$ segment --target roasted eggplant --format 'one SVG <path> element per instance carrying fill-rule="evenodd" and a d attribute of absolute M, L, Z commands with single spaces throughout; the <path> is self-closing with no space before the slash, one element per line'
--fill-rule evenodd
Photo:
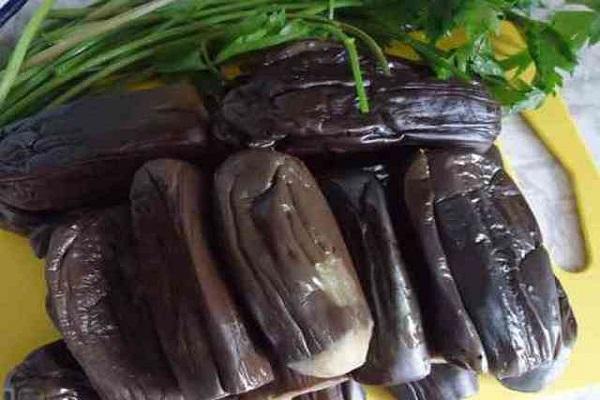
<path fill-rule="evenodd" d="M 365 389 L 356 381 L 351 379 L 341 384 L 343 395 L 344 400 L 365 400 L 367 398 Z"/>
<path fill-rule="evenodd" d="M 501 108 L 490 97 L 481 83 L 468 84 L 458 80 L 438 80 L 426 69 L 396 58 L 390 58 L 391 75 L 387 75 L 380 71 L 371 59 L 363 59 L 361 64 L 371 109 L 368 114 L 362 114 L 357 107 L 355 83 L 349 67 L 348 56 L 344 47 L 338 43 L 315 41 L 307 43 L 296 43 L 267 55 L 245 83 L 231 90 L 223 100 L 214 134 L 222 140 L 235 146 L 267 147 L 274 146 L 279 150 L 298 155 L 359 152 L 382 149 L 400 145 L 466 148 L 486 151 L 500 132 Z"/>
<path fill-rule="evenodd" d="M 461 400 L 475 395 L 479 389 L 477 376 L 474 372 L 463 369 L 459 367 L 447 364 L 433 364 L 431 370 L 431 374 L 427 377 L 421 380 L 401 385 L 391 387 L 390 389 L 395 398 L 399 400 Z"/>
<path fill-rule="evenodd" d="M 335 220 L 316 182 L 305 166 L 296 158 L 266 150 L 249 150 L 237 154 L 226 160 L 216 173 L 215 186 L 217 216 L 223 235 L 223 250 L 229 261 L 230 274 L 251 315 L 268 340 L 272 348 L 288 367 L 302 374 L 325 378 L 343 375 L 361 366 L 365 361 L 372 332 L 373 323 L 366 300 L 359 284 L 354 267 Z"/>
<path fill-rule="evenodd" d="M 207 233 L 210 229 L 207 211 L 211 190 L 205 175 L 193 165 L 176 160 L 156 160 L 146 164 L 136 173 L 131 191 L 131 198 L 134 227 L 140 260 L 139 283 L 152 311 L 153 318 L 164 350 L 186 399 L 214 399 L 255 389 L 273 380 L 270 363 L 256 347 L 231 295 L 221 278 L 218 264 L 208 242 Z"/>
<path fill-rule="evenodd" d="M 404 176 L 403 203 L 397 206 L 406 209 L 417 239 L 416 245 L 411 249 L 418 254 L 412 261 L 411 270 L 420 290 L 420 304 L 427 318 L 424 322 L 428 341 L 434 354 L 455 365 L 478 372 L 486 371 L 486 357 L 479 335 L 466 309 L 448 265 L 448 261 L 441 242 L 434 212 L 434 195 L 431 184 L 429 168 L 426 157 L 421 154 L 414 159 Z"/>
<path fill-rule="evenodd" d="M 345 172 L 331 173 L 321 177 L 319 182 L 339 225 L 355 265 L 359 279 L 371 310 L 375 325 L 366 363 L 352 373 L 353 378 L 362 383 L 376 385 L 394 385 L 419 380 L 429 374 L 429 356 L 425 340 L 417 298 L 407 275 L 405 263 L 400 252 L 387 206 L 386 193 L 374 174 L 360 170 L 350 170 Z"/>
<path fill-rule="evenodd" d="M 415 163 L 425 163 L 433 199 L 433 217 L 451 274 L 455 280 L 466 309 L 475 326 L 484 346 L 491 372 L 499 379 L 521 376 L 551 362 L 560 339 L 560 325 L 558 293 L 547 253 L 543 245 L 538 227 L 531 211 L 519 190 L 505 172 L 497 158 L 473 153 L 433 150 L 419 152 Z"/>
<path fill-rule="evenodd" d="M 328 388 L 298 396 L 296 399 L 299 400 L 344 400 L 344 397 L 341 385 L 337 385 Z"/>
<path fill-rule="evenodd" d="M 348 377 L 319 378 L 302 375 L 280 364 L 276 363 L 273 367 L 275 380 L 269 384 L 257 390 L 241 395 L 239 400 L 291 400 L 307 394 L 333 387 L 347 381 Z"/>
<path fill-rule="evenodd" d="M 46 277 L 48 285 L 50 314 L 71 352 L 81 365 L 100 397 L 107 400 L 125 398 L 167 400 L 182 400 L 181 393 L 161 350 L 150 316 L 143 301 L 132 287 L 136 280 L 136 261 L 132 244 L 131 226 L 128 207 L 118 207 L 86 214 L 76 221 L 57 228 L 52 235 L 46 267 Z"/>
<path fill-rule="evenodd" d="M 58 400 L 100 400 L 80 366 L 70 353 L 63 341 L 57 341 L 44 346 L 29 354 L 26 359 L 9 373 L 4 390 L 4 400 L 43 400 L 47 399 Z"/>
<path fill-rule="evenodd" d="M 557 278 L 556 281 L 559 297 L 561 328 L 561 337 L 557 344 L 555 351 L 554 359 L 550 362 L 542 365 L 534 370 L 517 377 L 506 378 L 501 380 L 502 384 L 510 389 L 525 392 L 538 392 L 545 388 L 556 380 L 564 371 L 568 364 L 569 358 L 576 340 L 578 330 L 576 321 L 566 293 Z"/>
<path fill-rule="evenodd" d="M 17 209 L 35 211 L 62 210 L 90 204 L 94 205 L 126 199 L 133 174 L 147 160 L 158 157 L 201 158 L 207 148 L 206 117 L 203 105 L 194 88 L 188 85 L 174 85 L 146 91 L 132 92 L 120 95 L 85 98 L 69 105 L 43 112 L 38 115 L 0 129 L 0 201 Z"/>

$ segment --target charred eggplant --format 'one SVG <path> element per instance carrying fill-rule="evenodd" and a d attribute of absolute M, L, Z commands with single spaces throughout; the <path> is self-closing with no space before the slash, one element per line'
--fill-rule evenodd
<path fill-rule="evenodd" d="M 225 254 L 229 257 L 229 266 L 249 311 L 266 336 L 271 346 L 290 368 L 302 374 L 326 378 L 342 375 L 360 366 L 365 362 L 373 324 L 370 313 L 345 244 L 334 218 L 312 175 L 298 159 L 275 152 L 254 150 L 239 153 L 229 158 L 217 171 L 215 188 L 218 219 L 222 230 Z"/>
<path fill-rule="evenodd" d="M 35 211 L 60 210 L 127 198 L 128 190 L 133 174 L 147 160 L 158 157 L 176 156 L 186 158 L 200 158 L 207 143 L 205 112 L 201 100 L 193 87 L 186 85 L 178 85 L 114 96 L 90 97 L 57 109 L 48 111 L 6 127 L 0 131 L 0 201 L 18 209 Z"/>
<path fill-rule="evenodd" d="M 129 283 L 133 282 L 136 261 L 133 253 L 129 211 L 126 206 L 89 213 L 72 223 L 57 228 L 52 236 L 46 267 L 46 276 L 48 284 L 50 313 L 54 322 L 63 335 L 68 348 L 81 365 L 100 397 L 107 400 L 131 396 L 138 399 L 181 400 L 181 395 L 177 385 L 163 356 L 148 313 L 143 303 L 129 287 Z"/>
<path fill-rule="evenodd" d="M 349 69 L 346 51 L 340 44 L 315 41 L 309 45 L 295 44 L 265 56 L 263 61 L 246 83 L 230 91 L 223 101 L 215 135 L 223 140 L 237 146 L 274 146 L 280 150 L 297 154 L 345 153 L 374 150 L 400 145 L 471 148 L 481 151 L 487 150 L 500 131 L 501 109 L 490 97 L 482 84 L 475 83 L 469 84 L 456 80 L 437 80 L 426 69 L 399 59 L 391 59 L 391 75 L 387 76 L 376 68 L 372 60 L 364 59 L 362 65 L 372 112 L 361 115 L 356 104 L 355 83 Z"/>
<path fill-rule="evenodd" d="M 433 364 L 431 370 L 431 374 L 422 380 L 401 385 L 391 387 L 391 391 L 398 400 L 461 400 L 475 395 L 479 389 L 477 377 L 475 373 L 458 367 L 447 364 Z"/>
<path fill-rule="evenodd" d="M 420 153 L 414 160 L 404 176 L 404 199 L 407 211 L 417 237 L 420 253 L 411 266 L 421 291 L 420 299 L 424 314 L 428 316 L 426 322 L 427 336 L 433 352 L 448 362 L 480 373 L 486 369 L 486 357 L 479 335 L 467 311 L 448 265 L 448 261 L 441 242 L 434 214 L 434 195 L 431 184 L 429 167 L 426 156 Z"/>
<path fill-rule="evenodd" d="M 420 153 L 415 162 L 426 162 L 433 199 L 434 219 L 451 273 L 457 284 L 461 297 L 483 343 L 491 371 L 500 379 L 518 377 L 552 361 L 560 335 L 559 305 L 557 289 L 547 253 L 543 246 L 540 233 L 532 213 L 517 187 L 504 171 L 498 158 L 472 153 L 435 150 Z"/>
<path fill-rule="evenodd" d="M 184 162 L 171 160 L 156 160 L 146 164 L 136 173 L 131 193 L 134 227 L 140 259 L 140 284 L 150 306 L 163 348 L 186 399 L 214 399 L 244 392 L 260 387 L 273 379 L 270 363 L 255 346 L 232 298 L 220 276 L 219 269 L 206 237 L 208 218 L 206 212 L 211 193 L 205 177 L 195 166 Z"/>
<path fill-rule="evenodd" d="M 33 400 L 42 399 L 65 400 L 100 400 L 95 392 L 82 369 L 70 353 L 63 341 L 57 341 L 44 346 L 29 354 L 23 362 L 12 370 L 7 379 L 5 389 L 5 400 Z"/>
<path fill-rule="evenodd" d="M 417 299 L 406 272 L 406 266 L 399 249 L 391 219 L 388 211 L 385 191 L 374 174 L 360 170 L 328 174 L 320 179 L 321 187 L 338 222 L 355 265 L 359 279 L 371 310 L 375 325 L 366 363 L 352 374 L 357 381 L 367 384 L 380 385 L 400 384 L 421 379 L 429 374 L 429 356 L 425 341 Z"/>

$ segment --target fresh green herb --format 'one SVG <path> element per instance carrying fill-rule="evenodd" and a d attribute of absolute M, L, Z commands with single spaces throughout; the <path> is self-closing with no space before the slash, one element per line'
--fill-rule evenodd
<path fill-rule="evenodd" d="M 479 80 L 486 84 L 495 98 L 510 111 L 538 106 L 546 95 L 554 93 L 563 83 L 563 74 L 573 72 L 580 48 L 600 42 L 600 0 L 566 0 L 570 4 L 579 5 L 577 9 L 560 9 L 544 20 L 532 19 L 530 9 L 540 4 L 539 0 L 153 0 L 101 0 L 87 7 L 51 10 L 53 0 L 45 0 L 27 27 L 0 75 L 0 126 L 50 106 L 60 104 L 86 94 L 110 90 L 110 85 L 122 87 L 143 77 L 150 79 L 188 79 L 197 82 L 212 74 L 218 76 L 222 66 L 245 54 L 296 40 L 311 38 L 327 38 L 341 42 L 347 49 L 350 70 L 356 83 L 357 107 L 363 112 L 369 112 L 369 101 L 360 65 L 360 57 L 369 55 L 377 61 L 382 73 L 390 73 L 387 59 L 382 49 L 395 42 L 401 42 L 412 48 L 440 79 L 455 77 L 467 81 Z M 527 47 L 515 54 L 498 54 L 492 46 L 503 21 L 511 22 L 525 39 Z M 463 40 L 450 47 L 440 45 L 457 30 Z M 533 79 L 525 81 L 522 74 L 533 71 Z"/>

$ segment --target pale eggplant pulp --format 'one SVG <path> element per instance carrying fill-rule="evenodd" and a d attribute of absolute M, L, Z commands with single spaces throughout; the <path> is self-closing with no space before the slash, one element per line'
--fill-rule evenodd
<path fill-rule="evenodd" d="M 47 111 L 0 129 L 0 201 L 19 210 L 38 211 L 61 211 L 89 205 L 114 204 L 127 199 L 130 184 L 134 173 L 144 162 L 159 157 L 174 157 L 188 159 L 204 159 L 207 155 L 206 149 L 208 142 L 206 111 L 196 90 L 191 85 L 173 85 L 145 91 L 128 92 L 124 94 L 84 98 L 71 104 Z"/>
<path fill-rule="evenodd" d="M 392 387 L 390 389 L 395 398 L 399 400 L 462 400 L 477 394 L 479 387 L 477 376 L 474 372 L 463 369 L 459 367 L 447 364 L 433 364 L 431 370 L 431 374 L 422 380 Z"/>
<path fill-rule="evenodd" d="M 373 323 L 367 303 L 359 284 L 353 264 L 331 211 L 311 174 L 300 161 L 292 157 L 269 151 L 254 150 L 239 153 L 226 160 L 216 173 L 215 184 L 217 215 L 223 237 L 224 252 L 228 256 L 230 273 L 246 306 L 267 339 L 271 347 L 287 366 L 301 374 L 325 378 L 340 376 L 360 367 L 365 361 L 372 333 Z"/>
<path fill-rule="evenodd" d="M 356 86 L 348 64 L 348 56 L 344 47 L 338 43 L 311 41 L 313 45 L 295 44 L 266 55 L 262 66 L 256 66 L 248 81 L 231 90 L 223 100 L 215 128 L 215 136 L 235 146 L 270 147 L 296 155 L 306 155 L 376 151 L 402 146 L 449 147 L 486 151 L 500 132 L 501 108 L 490 98 L 483 85 L 477 83 L 467 84 L 459 80 L 436 80 L 427 69 L 400 59 L 390 58 L 391 76 L 384 75 L 371 59 L 360 60 L 371 110 L 368 114 L 361 113 L 356 104 Z"/>
<path fill-rule="evenodd" d="M 291 400 L 307 394 L 326 389 L 346 382 L 348 378 L 343 376 L 331 378 L 318 378 L 299 374 L 283 365 L 275 364 L 273 367 L 274 370 L 275 380 L 269 384 L 257 390 L 241 395 L 239 400 Z"/>
<path fill-rule="evenodd" d="M 57 228 L 52 235 L 46 266 L 46 278 L 48 286 L 48 306 L 52 320 L 62 334 L 70 351 L 80 364 L 100 397 L 106 400 L 129 398 L 155 400 L 182 400 L 182 395 L 164 357 L 155 333 L 153 324 L 145 304 L 133 288 L 136 281 L 135 272 L 137 263 L 132 245 L 129 211 L 127 207 L 119 207 L 88 213 L 75 221 Z"/>
<path fill-rule="evenodd" d="M 30 400 L 41 399 L 64 400 L 100 400 L 80 366 L 70 353 L 63 341 L 57 341 L 44 346 L 30 353 L 23 362 L 14 368 L 9 374 L 5 382 L 4 395 L 4 400 Z"/>
<path fill-rule="evenodd" d="M 429 357 L 421 320 L 421 315 L 415 294 L 406 272 L 406 265 L 400 252 L 387 206 L 386 194 L 383 187 L 374 174 L 360 170 L 353 171 L 333 173 L 324 176 L 319 180 L 322 189 L 337 220 L 355 265 L 360 282 L 370 307 L 375 324 L 366 363 L 352 373 L 353 378 L 362 383 L 376 385 L 394 385 L 423 379 L 430 372 Z"/>
<path fill-rule="evenodd" d="M 574 347 L 577 336 L 577 324 L 567 296 L 560 282 L 556 279 L 557 288 L 559 296 L 561 327 L 561 338 L 557 344 L 554 359 L 550 362 L 541 366 L 534 370 L 517 377 L 507 378 L 500 380 L 503 385 L 513 390 L 525 392 L 538 392 L 544 389 L 554 382 L 564 371 L 568 364 L 570 355 Z"/>
<path fill-rule="evenodd" d="M 495 158 L 467 152 L 428 151 L 424 153 L 428 163 L 433 194 L 434 218 L 450 270 L 459 290 L 461 297 L 483 343 L 491 372 L 499 379 L 522 376 L 552 361 L 560 338 L 560 326 L 558 293 L 547 253 L 542 244 L 538 226 L 523 196 Z"/>
<path fill-rule="evenodd" d="M 485 352 L 478 333 L 466 309 L 448 264 L 447 258 L 441 243 L 434 213 L 434 197 L 427 159 L 421 152 L 415 158 L 404 176 L 404 184 L 403 195 L 406 209 L 413 226 L 420 250 L 419 258 L 420 262 L 411 265 L 413 275 L 417 277 L 418 287 L 421 291 L 420 303 L 424 314 L 428 317 L 424 320 L 428 342 L 434 355 L 443 358 L 449 363 L 477 372 L 484 372 L 487 367 Z"/>
<path fill-rule="evenodd" d="M 194 166 L 185 162 L 170 160 L 158 160 L 145 164 L 136 174 L 131 192 L 134 228 L 140 258 L 146 261 L 140 265 L 140 285 L 149 304 L 162 346 L 186 399 L 210 400 L 246 392 L 264 385 L 274 379 L 270 363 L 254 343 L 231 294 L 221 278 L 218 265 L 207 239 L 209 224 L 207 210 L 211 189 L 205 176 Z"/>

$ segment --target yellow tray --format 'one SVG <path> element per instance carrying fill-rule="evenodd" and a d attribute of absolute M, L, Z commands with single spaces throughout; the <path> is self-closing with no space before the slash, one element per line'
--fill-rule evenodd
<path fill-rule="evenodd" d="M 587 269 L 581 273 L 571 274 L 557 269 L 557 273 L 570 296 L 580 327 L 579 338 L 567 370 L 560 380 L 542 394 L 556 393 L 600 383 L 600 368 L 597 364 L 600 356 L 600 175 L 576 128 L 562 99 L 557 97 L 549 99 L 541 109 L 525 113 L 524 117 L 555 156 L 563 164 L 573 183 L 588 253 Z M 45 313 L 44 299 L 46 291 L 43 276 L 43 263 L 33 257 L 26 240 L 6 232 L 0 232 L 0 344 L 0 379 L 4 379 L 8 371 L 33 349 L 57 338 L 58 334 L 52 326 Z M 498 400 L 515 400 L 536 398 L 540 395 L 527 395 L 508 391 L 490 378 L 482 378 L 480 394 L 473 399 Z M 369 389 L 369 398 L 379 400 L 392 398 L 380 389 Z M 509 31 L 509 40 L 518 40 L 511 36 Z"/>

